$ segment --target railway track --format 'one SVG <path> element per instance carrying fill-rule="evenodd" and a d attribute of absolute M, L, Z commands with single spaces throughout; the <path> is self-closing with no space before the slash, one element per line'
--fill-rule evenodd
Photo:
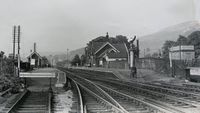
<path fill-rule="evenodd" d="M 183 86 L 186 86 L 184 87 L 195 89 L 200 90 L 200 85 L 194 84 L 185 84 L 187 83 L 183 84 Z"/>
<path fill-rule="evenodd" d="M 51 105 L 50 107 L 51 103 L 51 98 L 48 97 L 52 97 L 51 96 L 48 91 L 44 92 L 31 92 L 26 90 L 12 105 L 7 107 L 5 113 L 50 113 L 51 111 Z"/>
<path fill-rule="evenodd" d="M 191 104 L 195 105 L 199 106 L 200 105 L 199 101 L 200 103 L 200 96 L 197 89 L 184 87 L 176 85 L 170 84 L 161 84 L 149 83 L 129 82 L 125 83 L 127 84 L 137 86 L 139 86 L 144 89 L 150 90 L 160 93 L 162 93 L 172 96 L 179 98 L 179 100 L 186 101 L 184 102 L 193 103 Z"/>
<path fill-rule="evenodd" d="M 77 82 L 85 92 L 92 94 L 94 98 L 95 97 L 98 97 L 95 99 L 99 101 L 99 100 L 98 98 L 102 98 L 104 99 L 100 99 L 102 101 L 99 103 L 105 103 L 102 105 L 108 105 L 108 103 L 112 104 L 115 110 L 116 112 L 116 110 L 124 113 L 124 112 L 129 113 L 136 113 L 134 112 L 143 113 L 177 113 L 173 111 L 173 112 L 154 105 L 152 103 L 148 103 L 143 100 L 144 99 L 139 99 L 126 95 L 126 98 L 125 96 L 118 92 L 116 96 L 116 93 L 113 89 L 112 91 L 110 88 L 108 93 L 105 89 L 103 91 L 103 88 L 97 87 L 97 85 L 90 81 L 86 79 L 76 75 L 73 73 L 72 73 L 65 69 L 60 69 L 65 72 L 66 72 L 69 77 Z M 111 107 L 107 106 L 105 107 L 109 108 Z M 89 85 L 90 83 L 91 85 L 91 86 Z M 96 90 L 99 89 L 98 91 Z M 96 96 L 93 95 L 98 95 Z M 115 95 L 113 95 L 114 93 Z M 91 108 L 90 106 L 89 108 Z M 103 94 L 105 95 L 102 95 Z M 86 97 L 87 99 L 87 96 Z M 116 109 L 117 108 L 119 109 Z"/>
<path fill-rule="evenodd" d="M 182 91 L 188 92 L 191 93 L 199 94 L 200 93 L 200 89 L 199 89 L 192 87 L 187 87 L 191 85 L 188 84 L 178 85 L 166 83 L 160 82 L 156 83 L 146 83 L 148 84 L 161 87 L 171 89 Z"/>
<path fill-rule="evenodd" d="M 81 90 L 77 83 L 74 81 L 72 81 L 72 86 L 73 96 L 74 94 L 73 99 L 73 104 L 71 112 L 74 113 L 84 113 L 84 108 L 82 95 Z"/>
<path fill-rule="evenodd" d="M 191 93 L 174 89 L 161 87 L 162 86 L 157 86 L 150 84 L 135 82 L 125 82 L 127 83 L 123 83 L 128 85 L 130 86 L 141 87 L 139 88 L 149 90 L 162 94 L 164 94 L 169 97 L 170 95 L 170 98 L 176 97 L 175 98 L 186 103 L 189 103 L 195 106 L 199 106 L 200 105 L 199 101 L 200 103 L 200 96 L 199 94 Z"/>
<path fill-rule="evenodd" d="M 119 89 L 118 87 L 118 92 L 120 89 L 122 93 L 125 93 L 130 95 L 128 96 L 133 96 L 137 95 L 137 97 L 142 97 L 140 98 L 149 97 L 144 99 L 148 100 L 146 101 L 157 103 L 160 105 L 167 106 L 171 108 L 169 109 L 179 110 L 177 111 L 181 110 L 185 111 L 190 110 L 195 110 L 199 109 L 199 94 L 193 92 L 197 92 L 197 89 L 184 87 L 185 88 L 178 87 L 177 89 L 175 85 L 174 85 L 167 87 L 161 85 L 145 83 L 134 82 L 136 81 L 130 82 L 120 81 L 116 79 L 106 79 L 101 77 L 97 78 L 93 77 L 94 75 L 94 73 L 90 74 L 92 73 L 78 72 L 80 73 L 75 73 L 80 75 L 78 76 L 81 76 L 96 82 L 100 80 L 105 82 L 104 85 L 107 83 L 111 82 L 115 82 L 116 84 L 111 83 L 107 86 L 119 86 L 120 83 L 121 85 Z M 98 73 L 96 76 L 100 76 Z M 116 87 L 113 88 L 116 90 Z"/>
<path fill-rule="evenodd" d="M 65 69 L 60 69 L 61 71 L 66 72 L 68 77 L 77 83 L 81 88 L 82 89 L 86 92 L 93 96 L 97 102 L 101 105 L 105 106 L 106 107 L 112 111 L 117 111 L 123 113 L 128 113 L 121 105 L 106 93 L 99 87 L 95 85 L 95 84 L 88 80 L 81 77 L 77 76 L 70 72 Z M 87 111 L 87 107 L 86 105 L 85 111 Z"/>
<path fill-rule="evenodd" d="M 64 88 L 58 88 L 53 91 L 52 106 L 52 113 L 69 113 L 67 112 L 74 113 L 84 113 L 83 107 L 82 94 L 81 94 L 79 86 L 73 81 L 70 83 L 72 84 L 71 88 L 67 88 L 67 90 Z"/>
<path fill-rule="evenodd" d="M 105 82 L 95 82 L 98 84 L 106 90 L 108 91 L 113 90 L 119 93 L 125 97 L 140 98 L 145 101 L 145 102 L 150 103 L 156 106 L 158 106 L 162 108 L 172 112 L 175 113 L 182 113 L 189 108 L 194 109 L 192 108 L 197 108 L 189 103 L 186 103 L 182 101 L 180 101 L 174 98 L 168 97 L 165 95 L 154 92 L 147 90 L 145 90 L 140 88 L 127 86 L 123 84 L 110 82 L 106 81 L 108 82 L 103 81 Z"/>
<path fill-rule="evenodd" d="M 199 90 L 197 89 L 185 87 L 178 86 L 176 85 L 172 85 L 168 84 L 168 85 L 161 84 L 161 85 L 150 83 L 144 83 L 135 81 L 129 82 L 121 81 L 125 84 L 129 84 L 127 85 L 141 87 L 143 89 L 154 91 L 158 93 L 162 93 L 167 95 L 169 96 L 173 96 L 177 98 L 179 98 L 179 100 L 189 102 L 187 103 L 192 103 L 193 105 L 197 105 L 199 106 L 200 99 L 200 95 L 198 93 Z M 94 73 L 90 74 L 92 73 L 79 72 L 79 76 L 80 75 L 87 78 L 88 79 L 94 80 L 96 79 L 100 79 L 105 80 L 105 79 L 100 77 L 98 78 L 92 77 L 95 75 L 93 75 Z M 109 78 L 105 81 L 111 81 L 109 80 L 119 82 L 122 82 L 117 79 L 111 79 Z M 98 73 L 96 76 L 100 76 Z"/>
<path fill-rule="evenodd" d="M 71 89 L 74 95 L 72 99 L 73 103 L 72 108 L 70 112 L 75 113 L 95 113 L 99 112 L 104 113 L 199 113 L 200 101 L 200 96 L 198 93 L 200 90 L 197 86 L 193 87 L 184 85 L 183 86 L 174 85 L 163 83 L 145 83 L 134 81 L 128 82 L 119 80 L 116 76 L 111 73 L 99 72 L 95 73 L 95 71 L 75 70 L 71 70 L 63 68 L 58 68 L 67 74 L 67 76 L 71 81 L 72 88 Z M 43 92 L 36 92 L 24 91 L 18 98 L 15 102 L 6 108 L 4 113 L 56 113 L 53 107 L 52 96 L 57 96 L 47 91 Z M 108 78 L 105 77 L 108 76 Z"/>
<path fill-rule="evenodd" d="M 115 110 L 112 106 L 113 105 L 110 105 L 103 101 L 103 99 L 98 98 L 91 93 L 90 93 L 86 90 L 82 89 L 81 91 L 83 96 L 84 106 L 84 113 L 115 113 L 119 110 Z"/>

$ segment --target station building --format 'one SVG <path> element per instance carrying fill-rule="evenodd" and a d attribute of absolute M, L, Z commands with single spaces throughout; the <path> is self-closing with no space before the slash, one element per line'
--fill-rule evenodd
<path fill-rule="evenodd" d="M 90 66 L 95 67 L 113 68 L 119 68 L 123 69 L 125 68 L 129 68 L 128 61 L 129 60 L 128 56 L 129 52 L 127 46 L 124 42 L 117 43 L 113 43 L 108 41 L 98 41 L 96 42 L 94 41 L 90 44 L 93 46 L 89 48 L 92 48 L 92 53 L 87 53 L 87 49 L 88 49 L 86 46 L 86 51 L 87 61 Z M 103 39 L 108 39 L 108 35 Z"/>
<path fill-rule="evenodd" d="M 46 57 L 42 57 L 36 50 L 36 43 L 34 43 L 34 50 L 35 51 L 31 52 L 31 54 L 27 57 L 28 61 L 33 68 L 35 68 L 48 67 L 50 64 Z"/>
<path fill-rule="evenodd" d="M 94 56 L 95 54 L 95 61 L 96 65 L 100 67 L 113 68 L 128 68 L 128 50 L 125 44 L 123 43 L 116 44 L 112 44 L 108 42 L 107 42 L 101 46 L 95 53 Z"/>
<path fill-rule="evenodd" d="M 28 59 L 28 61 L 33 67 L 38 68 L 42 66 L 42 57 L 39 55 L 40 54 L 35 51 L 33 52 L 27 57 Z"/>

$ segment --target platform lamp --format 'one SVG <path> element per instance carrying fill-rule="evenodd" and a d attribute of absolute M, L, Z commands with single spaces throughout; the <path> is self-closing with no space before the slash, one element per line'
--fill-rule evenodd
<path fill-rule="evenodd" d="M 134 36 L 134 37 L 130 42 L 130 47 L 129 51 L 130 55 L 129 58 L 130 56 L 130 66 L 131 72 L 130 76 L 134 78 L 137 78 L 137 69 L 135 64 L 136 60 L 136 55 L 138 51 L 138 49 L 134 44 L 135 38 L 136 40 L 136 36 Z"/>

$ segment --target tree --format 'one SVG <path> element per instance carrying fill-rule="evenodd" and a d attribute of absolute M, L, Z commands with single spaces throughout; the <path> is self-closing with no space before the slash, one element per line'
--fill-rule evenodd
<path fill-rule="evenodd" d="M 43 61 L 42 66 L 43 67 L 51 66 L 50 65 L 50 63 L 46 56 L 43 56 L 42 59 L 42 63 Z"/>
<path fill-rule="evenodd" d="M 196 31 L 192 33 L 187 37 L 180 35 L 179 36 L 179 37 L 175 43 L 175 41 L 171 41 L 169 40 L 165 42 L 162 48 L 163 52 L 163 56 L 164 58 L 168 58 L 169 54 L 169 48 L 173 46 L 184 45 L 194 45 L 195 55 L 196 59 L 199 55 L 200 57 L 200 31 Z"/>
<path fill-rule="evenodd" d="M 154 58 L 158 58 L 159 57 L 159 53 L 155 52 L 152 54 L 153 59 Z"/>
<path fill-rule="evenodd" d="M 72 60 L 71 63 L 71 65 L 75 66 L 80 65 L 81 61 L 79 55 L 77 53 Z"/>
<path fill-rule="evenodd" d="M 194 45 L 198 45 L 200 42 L 200 31 L 196 31 L 192 33 L 188 36 L 188 40 L 189 44 Z"/>
<path fill-rule="evenodd" d="M 188 45 L 188 38 L 184 36 L 180 35 L 179 36 L 179 37 L 176 42 L 176 45 Z"/>
<path fill-rule="evenodd" d="M 109 40 L 108 37 L 102 36 L 100 36 L 92 40 L 94 42 L 107 42 Z"/>
<path fill-rule="evenodd" d="M 170 48 L 176 44 L 176 43 L 177 42 L 168 40 L 166 41 L 165 42 L 162 48 L 163 56 L 163 58 L 168 58 L 169 56 L 169 48 Z"/>
<path fill-rule="evenodd" d="M 1 68 L 0 73 L 2 76 L 3 72 L 2 74 L 3 71 L 3 60 L 4 52 L 2 50 L 0 53 L 0 70 Z"/>
<path fill-rule="evenodd" d="M 85 66 L 84 65 L 86 62 L 86 56 L 85 55 L 81 55 L 81 66 Z"/>
<path fill-rule="evenodd" d="M 116 38 L 117 42 L 119 43 L 123 43 L 128 44 L 128 40 L 126 36 L 121 35 L 117 35 Z"/>
<path fill-rule="evenodd" d="M 188 36 L 188 42 L 190 45 L 194 45 L 195 51 L 195 57 L 196 57 L 200 56 L 200 31 L 196 31 L 192 33 Z"/>

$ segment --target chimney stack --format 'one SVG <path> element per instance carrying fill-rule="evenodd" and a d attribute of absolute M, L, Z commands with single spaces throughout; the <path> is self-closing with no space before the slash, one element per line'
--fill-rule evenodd
<path fill-rule="evenodd" d="M 36 52 L 36 43 L 34 43 L 34 52 Z"/>

